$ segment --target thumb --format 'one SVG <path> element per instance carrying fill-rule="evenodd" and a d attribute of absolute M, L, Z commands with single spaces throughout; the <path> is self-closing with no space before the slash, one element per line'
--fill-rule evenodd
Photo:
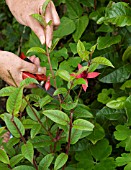
<path fill-rule="evenodd" d="M 35 74 L 38 72 L 38 68 L 37 65 L 27 62 L 22 60 L 22 64 L 21 71 L 25 71 L 30 73 Z"/>
<path fill-rule="evenodd" d="M 39 21 L 37 21 L 33 18 L 30 16 L 28 16 L 27 19 L 27 26 L 31 28 L 32 31 L 36 34 L 39 39 L 41 43 L 41 44 L 45 44 L 45 37 L 44 28 L 37 22 Z"/>

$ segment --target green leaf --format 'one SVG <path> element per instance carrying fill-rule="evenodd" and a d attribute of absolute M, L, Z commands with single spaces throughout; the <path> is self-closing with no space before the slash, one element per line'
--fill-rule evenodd
<path fill-rule="evenodd" d="M 34 124 L 32 128 L 31 129 L 31 139 L 32 139 L 38 134 L 41 129 L 41 125 L 39 124 Z"/>
<path fill-rule="evenodd" d="M 76 129 L 89 131 L 93 131 L 94 125 L 88 121 L 83 119 L 78 119 L 73 122 L 73 127 Z"/>
<path fill-rule="evenodd" d="M 93 72 L 98 68 L 99 64 L 95 63 L 91 63 L 91 65 L 89 67 L 88 72 Z"/>
<path fill-rule="evenodd" d="M 62 153 L 59 155 L 58 156 L 55 161 L 54 168 L 54 170 L 58 170 L 59 169 L 66 163 L 68 159 L 68 155 L 64 153 Z"/>
<path fill-rule="evenodd" d="M 10 86 L 6 87 L 5 87 L 0 90 L 0 95 L 1 97 L 10 96 L 16 89 L 16 87 Z"/>
<path fill-rule="evenodd" d="M 125 51 L 122 57 L 122 60 L 125 61 L 129 59 L 131 59 L 131 46 L 128 46 L 128 47 Z"/>
<path fill-rule="evenodd" d="M 97 45 L 98 50 L 100 50 L 111 46 L 111 45 L 119 43 L 121 40 L 121 36 L 119 35 L 117 36 L 110 37 L 108 36 L 102 37 L 98 37 L 97 41 L 98 47 Z"/>
<path fill-rule="evenodd" d="M 115 170 L 116 168 L 116 164 L 113 157 L 110 157 L 106 159 L 101 161 L 95 165 L 95 166 L 94 170 Z"/>
<path fill-rule="evenodd" d="M 77 102 L 74 102 L 70 101 L 66 103 L 62 103 L 61 106 L 63 109 L 68 110 L 74 109 L 77 105 L 78 104 L 78 100 L 75 101 Z"/>
<path fill-rule="evenodd" d="M 112 153 L 112 148 L 109 144 L 109 141 L 106 139 L 102 139 L 104 140 L 99 141 L 94 145 L 90 146 L 90 151 L 92 155 L 96 160 L 96 161 L 100 161 L 106 159 L 109 155 L 110 157 L 111 151 Z"/>
<path fill-rule="evenodd" d="M 46 0 L 43 5 L 42 8 L 43 13 L 47 12 L 46 11 L 46 9 L 51 0 Z"/>
<path fill-rule="evenodd" d="M 127 164 L 124 168 L 124 170 L 130 170 L 131 168 L 131 162 Z"/>
<path fill-rule="evenodd" d="M 39 166 L 39 170 L 48 170 L 50 165 L 51 165 L 52 162 L 54 158 L 54 155 L 52 154 L 48 154 L 40 161 Z"/>
<path fill-rule="evenodd" d="M 9 113 L 15 115 L 18 113 L 19 113 L 20 108 L 22 103 L 23 89 L 23 87 L 21 87 L 14 90 L 14 91 L 9 97 L 6 104 L 6 108 Z"/>
<path fill-rule="evenodd" d="M 57 72 L 57 76 L 58 75 L 63 79 L 66 81 L 70 81 L 71 78 L 69 72 L 65 70 L 58 70 Z"/>
<path fill-rule="evenodd" d="M 78 78 L 80 79 L 76 79 L 74 80 L 72 88 L 73 88 L 77 85 L 79 85 L 86 84 L 86 80 L 82 78 Z"/>
<path fill-rule="evenodd" d="M 62 48 L 54 53 L 54 57 L 58 57 L 56 58 L 60 57 L 64 57 L 66 59 L 69 57 L 68 54 L 67 48 L 63 47 L 65 48 Z"/>
<path fill-rule="evenodd" d="M 88 107 L 82 104 L 78 104 L 76 108 L 74 110 L 74 116 L 78 118 L 82 117 L 85 118 L 93 118 L 93 114 L 91 113 L 90 112 Z"/>
<path fill-rule="evenodd" d="M 39 100 L 40 105 L 40 109 L 41 108 L 52 101 L 52 97 L 51 97 L 48 95 L 43 98 Z"/>
<path fill-rule="evenodd" d="M 76 28 L 75 25 L 74 21 L 66 17 L 62 17 L 60 26 L 59 27 L 55 32 L 54 30 L 54 36 L 60 38 L 61 38 L 74 32 Z"/>
<path fill-rule="evenodd" d="M 28 78 L 24 79 L 24 80 L 20 82 L 20 86 L 22 87 L 23 85 L 24 87 L 29 85 L 33 83 L 38 84 L 39 83 L 36 79 L 32 78 Z"/>
<path fill-rule="evenodd" d="M 93 59 L 92 58 L 92 63 L 94 63 L 108 66 L 115 68 L 114 67 L 110 61 L 106 58 L 102 57 L 97 57 Z"/>
<path fill-rule="evenodd" d="M 17 154 L 19 155 L 14 156 L 10 159 L 10 163 L 11 167 L 13 167 L 17 164 L 24 158 L 22 154 Z"/>
<path fill-rule="evenodd" d="M 82 133 L 82 131 L 74 128 L 72 128 L 71 135 L 71 144 L 74 144 L 78 142 L 81 137 Z M 68 138 L 69 132 L 67 136 L 67 140 L 68 142 Z"/>
<path fill-rule="evenodd" d="M 33 161 L 34 151 L 32 143 L 28 141 L 26 144 L 22 145 L 21 149 L 23 156 L 33 164 Z"/>
<path fill-rule="evenodd" d="M 28 106 L 26 108 L 27 113 L 32 120 L 37 121 L 38 121 L 38 118 L 40 118 L 40 114 L 39 113 L 35 108 L 31 106 L 32 107 Z"/>
<path fill-rule="evenodd" d="M 59 88 L 56 90 L 55 91 L 53 95 L 54 96 L 60 94 L 67 94 L 67 89 L 65 88 Z"/>
<path fill-rule="evenodd" d="M 87 25 L 88 27 L 89 19 L 87 15 L 83 15 L 85 16 L 82 16 L 76 20 L 76 30 L 74 34 L 73 35 L 74 41 L 77 42 L 79 40 L 86 29 Z"/>
<path fill-rule="evenodd" d="M 7 127 L 11 133 L 11 134 L 17 138 L 20 138 L 21 136 L 22 135 L 22 137 L 25 133 L 25 130 L 23 125 L 19 119 L 15 117 L 14 118 L 12 121 L 12 115 L 5 113 L 4 116 L 4 120 L 6 124 Z M 21 134 L 21 135 L 19 134 L 18 130 L 19 128 L 19 130 Z"/>
<path fill-rule="evenodd" d="M 128 124 L 131 125 L 131 96 L 130 96 L 126 99 L 125 103 L 125 107 L 126 111 L 127 119 Z"/>
<path fill-rule="evenodd" d="M 44 49 L 39 47 L 34 47 L 30 48 L 27 52 L 27 54 L 31 52 L 35 52 L 45 54 L 46 53 Z"/>
<path fill-rule="evenodd" d="M 101 120 L 102 118 L 102 122 L 104 118 L 105 120 L 105 118 L 109 120 L 117 120 L 121 118 L 125 113 L 125 111 L 121 110 L 112 109 L 107 107 L 103 107 L 102 109 L 97 112 L 96 117 L 96 118 Z"/>
<path fill-rule="evenodd" d="M 72 0 L 66 0 L 67 11 L 69 18 L 74 19 L 75 19 L 81 16 L 83 12 L 83 10 L 79 2 Z"/>
<path fill-rule="evenodd" d="M 105 17 L 101 17 L 97 22 L 99 24 L 103 23 L 101 22 L 110 23 L 117 26 L 122 27 L 131 25 L 131 9 L 128 5 L 127 3 L 119 2 L 117 3 L 112 3 L 112 5 L 111 6 L 107 8 L 105 15 Z"/>
<path fill-rule="evenodd" d="M 77 51 L 82 60 L 84 60 L 88 61 L 89 57 L 90 52 L 89 54 L 89 52 L 85 50 L 85 47 L 83 43 L 79 40 L 77 44 Z"/>
<path fill-rule="evenodd" d="M 97 100 L 102 103 L 105 104 L 109 102 L 114 99 L 115 93 L 114 89 L 110 88 L 111 89 L 102 89 L 102 92 L 98 94 L 98 96 Z"/>
<path fill-rule="evenodd" d="M 121 67 L 105 76 L 106 77 L 101 78 L 100 81 L 104 83 L 121 83 L 128 79 L 130 75 L 130 71 L 131 71 L 130 65 L 125 65 Z"/>
<path fill-rule="evenodd" d="M 42 26 L 46 27 L 46 23 L 42 15 L 38 14 L 32 14 L 31 16 L 39 22 Z M 27 51 L 27 53 L 28 53 L 28 52 Z"/>
<path fill-rule="evenodd" d="M 76 57 L 70 57 L 68 61 L 69 65 L 76 68 L 77 67 L 80 62 L 81 64 L 81 58 L 79 57 L 74 56 Z"/>
<path fill-rule="evenodd" d="M 23 125 L 25 129 L 31 129 L 34 125 L 35 123 L 36 125 L 36 122 L 30 119 L 24 119 L 22 122 Z"/>
<path fill-rule="evenodd" d="M 8 156 L 4 150 L 0 149 L 0 161 L 6 164 L 10 164 L 10 162 Z"/>
<path fill-rule="evenodd" d="M 43 114 L 56 123 L 60 124 L 61 125 L 68 125 L 69 121 L 69 119 L 67 115 L 63 112 L 58 110 L 45 110 L 47 111 L 43 111 Z"/>
<path fill-rule="evenodd" d="M 108 107 L 114 109 L 123 109 L 124 107 L 125 102 L 127 97 L 123 96 L 124 97 L 120 97 L 115 100 L 112 100 L 105 105 Z"/>
<path fill-rule="evenodd" d="M 42 147 L 47 147 L 51 145 L 52 144 L 52 140 L 49 136 L 43 135 L 38 135 L 40 136 L 35 136 L 35 138 L 30 140 L 34 147 L 35 148 L 42 148 L 40 147 L 44 148 Z"/>
<path fill-rule="evenodd" d="M 121 157 L 117 157 L 116 160 L 116 162 L 117 166 L 121 166 L 125 165 L 129 163 L 131 163 L 131 153 L 125 153 L 121 154 Z"/>
<path fill-rule="evenodd" d="M 127 80 L 120 88 L 121 90 L 125 90 L 127 88 L 131 88 L 131 79 L 129 80 Z"/>
<path fill-rule="evenodd" d="M 131 135 L 131 130 L 129 129 L 130 128 L 125 125 L 117 125 L 116 127 L 116 131 L 114 133 L 115 139 L 119 141 L 122 141 L 126 139 L 127 137 Z"/>
<path fill-rule="evenodd" d="M 12 169 L 15 170 L 34 170 L 36 169 L 30 166 L 25 165 L 22 165 L 18 166 Z"/>
<path fill-rule="evenodd" d="M 95 126 L 92 133 L 87 137 L 93 144 L 95 144 L 100 140 L 104 138 L 105 134 L 104 130 L 99 124 L 95 124 Z"/>

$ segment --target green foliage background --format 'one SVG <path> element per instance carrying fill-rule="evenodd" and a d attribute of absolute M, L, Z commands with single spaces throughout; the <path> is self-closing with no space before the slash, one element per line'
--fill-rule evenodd
<path fill-rule="evenodd" d="M 97 61 L 96 65 L 92 66 L 91 70 L 96 70 L 101 73 L 99 77 L 95 79 L 89 80 L 89 86 L 86 92 L 82 91 L 79 100 L 76 101 L 80 88 L 79 83 L 72 89 L 70 94 L 71 102 L 61 106 L 64 112 L 57 111 L 57 114 L 62 116 L 56 120 L 53 110 L 59 110 L 58 102 L 55 101 L 45 93 L 37 89 L 33 89 L 31 94 L 25 96 L 32 104 L 38 118 L 42 121 L 41 125 L 33 114 L 31 109 L 22 101 L 23 85 L 18 89 L 12 88 L 0 91 L 1 104 L 5 96 L 10 96 L 6 104 L 6 109 L 1 111 L 1 118 L 13 135 L 14 137 L 7 144 L 3 144 L 1 139 L 0 143 L 6 151 L 0 150 L 0 169 L 10 169 L 17 170 L 30 169 L 35 169 L 32 161 L 33 157 L 39 165 L 39 170 L 49 169 L 61 169 L 66 162 L 65 170 L 113 170 L 118 169 L 131 170 L 131 129 L 130 131 L 131 122 L 131 57 L 131 2 L 127 0 L 123 1 L 89 0 L 54 0 L 58 12 L 61 19 L 61 24 L 58 29 L 54 33 L 54 44 L 59 40 L 57 46 L 51 53 L 51 61 L 53 69 L 56 74 L 57 85 L 62 93 L 66 93 L 66 89 L 70 87 L 69 78 L 69 74 L 76 71 L 79 63 L 86 67 L 88 61 L 87 56 L 87 52 L 92 52 L 92 59 L 99 57 L 104 57 L 113 64 L 114 68 L 110 66 L 109 62 L 101 61 Z M 26 53 L 29 48 L 37 46 L 42 47 L 37 37 L 29 29 L 17 23 L 9 11 L 4 1 L 0 1 L 0 45 L 1 49 L 14 52 L 19 55 L 21 50 Z M 42 124 L 47 127 L 54 136 L 60 127 L 64 133 L 56 148 L 56 153 L 51 154 L 49 149 L 53 146 L 52 142 L 46 132 L 42 130 Z M 66 127 L 69 117 L 69 110 L 74 109 L 74 128 L 72 132 L 71 145 L 68 157 L 65 153 L 68 135 L 68 126 Z M 28 141 L 25 145 L 21 139 L 21 137 L 10 122 L 12 110 L 16 116 L 14 121 L 18 126 L 22 135 Z M 34 54 L 39 57 L 41 61 L 41 65 L 47 67 L 47 74 L 50 74 L 49 64 L 46 57 L 36 52 Z M 16 98 L 19 102 L 12 108 L 12 100 L 15 104 Z M 2 135 L 4 130 L 1 129 L 0 134 Z M 48 162 L 46 169 L 45 162 Z M 17 113 L 22 113 L 19 117 Z M 92 123 L 94 126 L 93 131 L 92 129 Z M 61 72 L 65 70 L 68 72 Z M 17 94 L 15 96 L 10 94 Z M 53 86 L 52 78 L 51 82 Z"/>

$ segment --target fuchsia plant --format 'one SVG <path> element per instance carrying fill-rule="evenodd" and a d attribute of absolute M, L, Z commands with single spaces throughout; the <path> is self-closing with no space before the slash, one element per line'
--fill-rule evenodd
<path fill-rule="evenodd" d="M 83 78 L 86 82 L 86 84 L 82 84 L 82 87 L 85 92 L 86 92 L 86 91 L 88 87 L 88 79 L 93 78 L 97 78 L 95 77 L 99 76 L 100 73 L 98 72 L 94 72 L 88 73 L 88 71 L 83 71 L 83 72 L 77 75 L 78 74 L 72 73 L 71 76 L 72 76 L 76 78 L 76 79 Z M 81 64 L 78 64 L 78 68 L 79 70 L 83 67 L 82 66 Z"/>

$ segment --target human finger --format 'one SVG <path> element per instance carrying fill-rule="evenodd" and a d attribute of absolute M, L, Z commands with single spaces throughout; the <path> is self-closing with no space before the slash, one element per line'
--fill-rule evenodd
<path fill-rule="evenodd" d="M 53 22 L 53 26 L 58 27 L 60 24 L 60 19 L 55 7 L 54 3 L 51 1 L 51 9 Z"/>
<path fill-rule="evenodd" d="M 46 45 L 50 48 L 52 44 L 53 30 L 53 23 L 51 23 L 51 24 L 46 26 L 46 35 L 45 33 L 46 41 Z M 50 21 L 54 22 L 53 21 L 51 10 L 51 3 L 49 3 L 46 9 L 45 16 L 45 20 L 47 24 L 49 21 Z"/>
<path fill-rule="evenodd" d="M 32 31 L 36 34 L 39 39 L 40 40 L 41 44 L 45 44 L 45 36 L 44 29 L 33 17 L 29 16 L 27 18 L 27 26 L 31 28 Z"/>

